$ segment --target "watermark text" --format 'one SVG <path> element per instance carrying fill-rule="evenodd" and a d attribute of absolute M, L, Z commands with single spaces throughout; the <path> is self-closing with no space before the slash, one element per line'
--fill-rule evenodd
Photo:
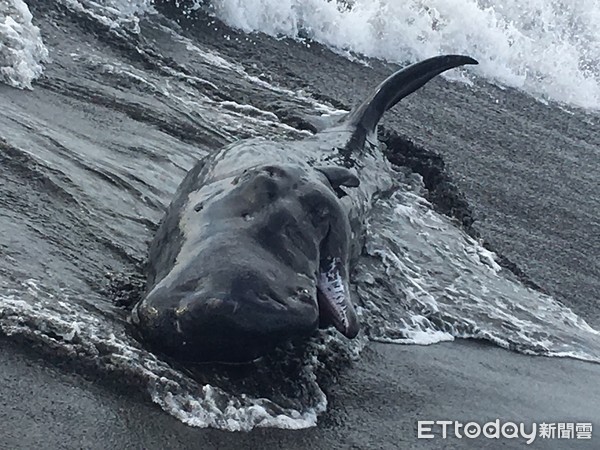
<path fill-rule="evenodd" d="M 450 420 L 418 421 L 417 438 L 422 439 L 432 439 L 439 438 L 446 439 L 451 436 L 461 439 L 475 439 L 481 437 L 492 439 L 522 439 L 527 444 L 532 444 L 537 438 L 544 439 L 577 439 L 590 440 L 592 436 L 592 422 L 580 423 L 567 422 L 557 423 L 527 423 L 503 422 L 498 419 L 483 424 L 474 421 L 464 422 Z"/>

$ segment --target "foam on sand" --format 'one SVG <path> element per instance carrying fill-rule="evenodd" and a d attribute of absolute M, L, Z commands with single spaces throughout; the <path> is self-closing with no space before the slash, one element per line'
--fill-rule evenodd
<path fill-rule="evenodd" d="M 38 27 L 34 26 L 32 22 L 33 17 L 26 4 L 21 0 L 7 0 L 0 3 L 0 81 L 17 88 L 31 89 L 33 80 L 39 77 L 43 71 L 43 63 L 48 57 L 48 51 L 43 42 Z"/>

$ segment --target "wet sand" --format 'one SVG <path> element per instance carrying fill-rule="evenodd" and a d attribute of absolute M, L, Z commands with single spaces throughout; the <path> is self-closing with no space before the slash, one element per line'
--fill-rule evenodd
<path fill-rule="evenodd" d="M 494 440 L 483 438 L 472 439 L 450 437 L 444 440 L 439 437 L 429 440 L 417 439 L 417 420 L 449 420 L 485 422 L 496 420 L 526 423 L 528 432 L 532 422 L 592 422 L 596 430 L 592 441 L 535 439 L 530 448 L 598 448 L 600 431 L 600 365 L 567 359 L 555 359 L 522 355 L 473 341 L 460 341 L 426 347 L 372 344 L 359 362 L 344 373 L 339 381 L 340 388 L 329 392 L 330 406 L 316 428 L 297 431 L 261 429 L 248 433 L 235 433 L 188 427 L 167 414 L 142 395 L 54 367 L 31 354 L 14 348 L 14 344 L 3 339 L 0 343 L 0 449 L 108 449 L 293 448 L 521 448 L 526 446 L 523 438 Z"/>
<path fill-rule="evenodd" d="M 478 342 L 460 341 L 426 347 L 370 344 L 359 362 L 344 371 L 337 386 L 328 393 L 330 405 L 315 429 L 296 431 L 265 429 L 243 434 L 188 428 L 150 402 L 147 395 L 56 366 L 0 337 L 0 449 L 84 449 L 317 448 L 525 448 L 524 440 L 416 440 L 416 420 L 435 420 L 541 422 L 593 422 L 596 437 L 590 442 L 537 439 L 531 448 L 600 448 L 600 365 L 565 359 L 524 356 Z M 438 80 L 414 97 L 409 97 L 387 122 L 425 147 L 443 154 L 449 171 L 475 210 L 481 234 L 537 281 L 596 327 L 600 323 L 598 306 L 597 213 L 600 209 L 597 192 L 598 135 L 582 115 L 567 115 L 513 91 L 497 91 L 493 100 L 486 89 L 462 90 Z M 214 40 L 216 47 L 238 60 L 243 56 L 285 86 L 293 73 L 299 86 L 309 86 L 311 92 L 326 92 L 329 99 L 352 103 L 377 80 L 389 75 L 390 67 L 379 63 L 369 69 L 331 54 L 316 45 L 309 49 L 290 41 L 263 40 L 260 49 L 249 54 L 249 48 L 222 38 L 232 31 L 209 28 L 202 41 Z M 280 56 L 288 45 L 293 58 L 283 60 Z"/>

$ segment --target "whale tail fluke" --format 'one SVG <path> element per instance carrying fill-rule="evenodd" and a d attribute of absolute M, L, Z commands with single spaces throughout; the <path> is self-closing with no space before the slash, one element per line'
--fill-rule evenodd
<path fill-rule="evenodd" d="M 368 98 L 355 108 L 344 118 L 343 122 L 356 128 L 368 135 L 375 132 L 377 125 L 384 113 L 395 105 L 402 99 L 417 90 L 433 78 L 447 70 L 468 64 L 479 64 L 476 60 L 470 57 L 461 55 L 443 55 L 430 58 L 407 67 L 396 72 L 390 76 L 379 85 Z"/>

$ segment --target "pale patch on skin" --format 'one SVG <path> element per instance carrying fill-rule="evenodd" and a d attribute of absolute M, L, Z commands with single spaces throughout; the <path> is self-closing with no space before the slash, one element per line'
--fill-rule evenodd
<path fill-rule="evenodd" d="M 145 308 L 144 309 L 144 313 L 148 318 L 155 319 L 160 315 L 157 309 L 151 306 L 148 306 L 144 300 L 133 308 L 131 315 L 131 320 L 135 325 L 140 323 L 139 311 L 137 310 L 141 307 Z"/>
<path fill-rule="evenodd" d="M 177 316 L 181 316 L 182 315 L 186 312 L 188 311 L 188 310 L 187 306 L 183 306 L 175 309 L 175 313 Z"/>
<path fill-rule="evenodd" d="M 152 318 L 155 318 L 159 316 L 159 313 L 157 309 L 151 306 L 146 306 L 146 315 Z"/>

